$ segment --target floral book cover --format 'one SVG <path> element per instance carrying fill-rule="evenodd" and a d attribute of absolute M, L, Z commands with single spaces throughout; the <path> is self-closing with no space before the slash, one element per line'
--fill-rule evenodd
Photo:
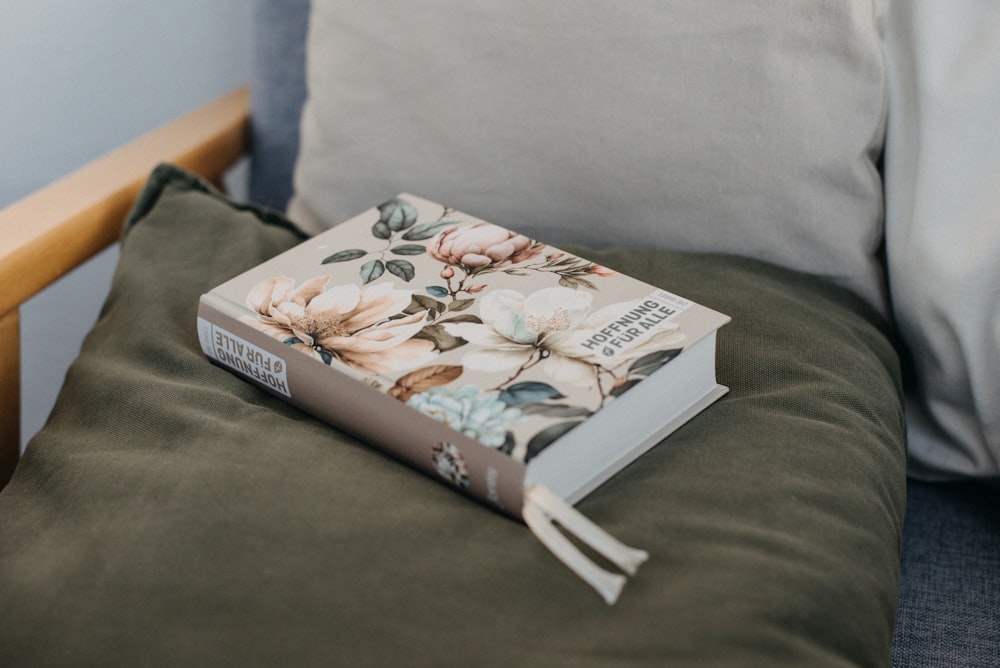
<path fill-rule="evenodd" d="M 526 470 L 551 447 L 630 394 L 655 372 L 675 364 L 693 344 L 710 336 L 712 343 L 702 374 L 714 390 L 714 333 L 728 317 L 612 269 L 431 201 L 403 194 L 327 231 L 221 285 L 202 298 L 198 331 L 207 357 L 319 417 L 385 449 L 443 481 L 516 515 L 520 507 Z"/>

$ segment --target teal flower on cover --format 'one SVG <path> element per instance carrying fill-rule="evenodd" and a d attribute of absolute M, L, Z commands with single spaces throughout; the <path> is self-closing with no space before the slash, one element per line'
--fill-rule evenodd
<path fill-rule="evenodd" d="M 457 389 L 450 389 L 446 387 L 436 387 L 424 392 L 416 394 L 407 401 L 407 405 L 490 447 L 501 448 L 506 441 L 508 429 L 521 418 L 520 409 L 510 407 L 496 397 L 485 393 L 478 387 L 468 385 Z"/>

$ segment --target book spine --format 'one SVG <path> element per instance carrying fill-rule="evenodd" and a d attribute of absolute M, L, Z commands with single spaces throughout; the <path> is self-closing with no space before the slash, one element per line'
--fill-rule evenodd
<path fill-rule="evenodd" d="M 514 518 L 522 519 L 526 467 L 521 463 L 423 414 L 364 381 L 282 343 L 232 314 L 225 301 L 209 294 L 202 297 L 198 314 L 198 329 L 202 350 L 213 362 L 335 427 L 339 428 L 400 460 Z"/>

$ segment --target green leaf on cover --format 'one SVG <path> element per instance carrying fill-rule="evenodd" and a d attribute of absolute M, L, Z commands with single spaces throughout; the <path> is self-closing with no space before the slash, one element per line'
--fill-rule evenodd
<path fill-rule="evenodd" d="M 428 286 L 424 289 L 427 293 L 435 297 L 444 297 L 448 296 L 449 292 L 446 288 L 439 286 Z"/>
<path fill-rule="evenodd" d="M 467 343 L 464 339 L 455 336 L 447 332 L 446 329 L 439 324 L 430 324 L 422 328 L 414 337 L 420 339 L 432 342 L 437 350 L 441 352 L 446 352 L 461 347 Z"/>
<path fill-rule="evenodd" d="M 386 263 L 387 269 L 393 274 L 402 279 L 408 282 L 415 277 L 415 269 L 411 262 L 403 260 L 391 260 Z"/>
<path fill-rule="evenodd" d="M 561 275 L 558 281 L 559 286 L 575 289 L 588 288 L 586 289 L 596 290 L 595 284 L 588 280 L 579 277 L 571 276 Z"/>
<path fill-rule="evenodd" d="M 516 445 L 516 440 L 512 432 L 508 431 L 505 436 L 505 440 L 502 446 L 498 450 L 504 454 L 509 455 L 513 452 L 514 448 Z"/>
<path fill-rule="evenodd" d="M 434 236 L 437 232 L 446 227 L 457 224 L 452 221 L 436 221 L 436 222 L 420 224 L 407 231 L 402 237 L 405 240 L 412 241 L 416 241 L 429 239 Z"/>
<path fill-rule="evenodd" d="M 616 398 L 620 396 L 639 383 L 641 379 L 631 379 L 622 384 L 617 386 L 611 390 L 610 395 Z"/>
<path fill-rule="evenodd" d="M 403 312 L 410 315 L 423 311 L 428 311 L 438 314 L 445 311 L 446 305 L 426 295 L 414 294 L 411 299 L 410 305 Z"/>
<path fill-rule="evenodd" d="M 325 258 L 321 264 L 336 263 L 354 260 L 362 257 L 368 253 L 361 249 L 350 249 L 337 252 Z"/>
<path fill-rule="evenodd" d="M 530 404 L 541 403 L 548 400 L 565 398 L 558 390 L 549 384 L 535 381 L 528 381 L 514 384 L 501 392 L 498 398 L 509 406 L 519 406 Z"/>
<path fill-rule="evenodd" d="M 411 203 L 404 199 L 398 198 L 394 198 L 378 206 L 380 214 L 380 222 L 385 223 L 391 231 L 396 232 L 413 226 L 417 219 L 418 213 L 416 209 Z"/>
<path fill-rule="evenodd" d="M 556 418 L 574 418 L 589 417 L 592 413 L 588 409 L 581 407 L 562 404 L 540 404 L 532 404 L 520 407 L 522 415 L 535 415 Z"/>
<path fill-rule="evenodd" d="M 629 368 L 629 375 L 635 375 L 648 376 L 666 364 L 679 355 L 682 349 L 676 349 L 656 351 L 643 356 L 636 360 Z"/>
<path fill-rule="evenodd" d="M 402 255 L 413 256 L 422 254 L 426 252 L 426 246 L 415 244 L 406 244 L 390 248 L 391 252 L 398 255 Z"/>
<path fill-rule="evenodd" d="M 449 305 L 448 310 L 453 312 L 465 310 L 474 304 L 475 300 L 473 299 L 465 299 L 463 300 L 455 300 Z"/>
<path fill-rule="evenodd" d="M 528 442 L 525 462 L 529 461 L 536 456 L 546 448 L 577 426 L 583 421 L 569 421 L 550 426 L 537 434 Z"/>
<path fill-rule="evenodd" d="M 376 259 L 368 262 L 363 265 L 359 273 L 362 280 L 363 284 L 367 284 L 379 278 L 385 272 L 385 264 L 380 260 Z"/>
<path fill-rule="evenodd" d="M 462 314 L 447 319 L 441 322 L 456 323 L 469 323 L 482 324 L 482 319 L 474 314 Z"/>
<path fill-rule="evenodd" d="M 392 236 L 392 231 L 388 225 L 388 224 L 382 221 L 377 221 L 372 227 L 372 235 L 378 239 L 387 240 Z"/>

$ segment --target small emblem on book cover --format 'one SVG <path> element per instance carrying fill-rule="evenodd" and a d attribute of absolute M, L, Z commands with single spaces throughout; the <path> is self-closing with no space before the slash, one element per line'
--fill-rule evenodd
<path fill-rule="evenodd" d="M 435 468 L 440 476 L 462 489 L 467 489 L 470 484 L 468 469 L 460 451 L 455 445 L 449 442 L 441 442 L 434 445 L 432 449 L 432 458 Z"/>

